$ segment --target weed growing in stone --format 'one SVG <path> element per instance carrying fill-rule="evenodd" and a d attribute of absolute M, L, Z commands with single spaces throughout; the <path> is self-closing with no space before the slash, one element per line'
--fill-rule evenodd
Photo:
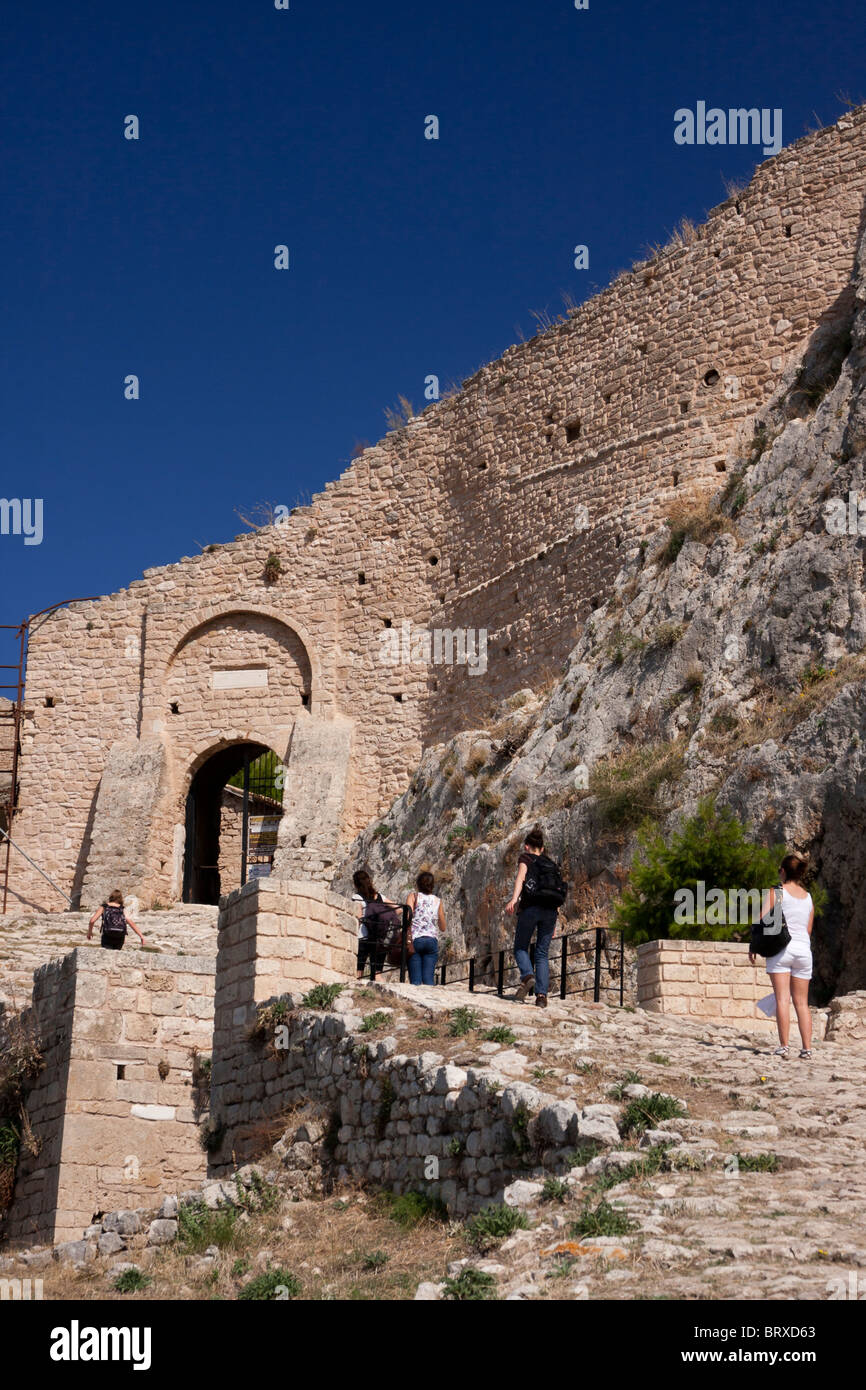
<path fill-rule="evenodd" d="M 233 1206 L 224 1206 L 214 1210 L 209 1209 L 201 1199 L 182 1204 L 178 1210 L 178 1246 L 187 1253 L 203 1253 L 211 1244 L 220 1248 L 229 1248 L 237 1238 L 236 1227 L 238 1212 Z"/>
<path fill-rule="evenodd" d="M 743 1171 L 774 1172 L 778 1171 L 780 1164 L 779 1157 L 774 1153 L 742 1154 L 738 1152 L 735 1156 L 739 1170 Z"/>
<path fill-rule="evenodd" d="M 468 1006 L 461 1006 L 450 1013 L 448 1031 L 451 1037 L 464 1037 L 479 1026 L 479 1017 L 476 1010 Z"/>
<path fill-rule="evenodd" d="M 496 1283 L 494 1276 L 467 1265 L 455 1278 L 447 1278 L 444 1282 L 443 1297 L 448 1300 L 461 1301 L 485 1301 L 493 1297 Z"/>
<path fill-rule="evenodd" d="M 481 1252 L 492 1247 L 518 1230 L 529 1229 L 529 1221 L 524 1213 L 513 1207 L 502 1205 L 495 1205 L 484 1209 L 469 1220 L 464 1229 L 468 1241 Z"/>
<path fill-rule="evenodd" d="M 275 1268 L 255 1277 L 237 1294 L 238 1300 L 256 1301 L 289 1300 L 296 1298 L 300 1295 L 302 1286 L 294 1274 L 282 1268 Z"/>
<path fill-rule="evenodd" d="M 403 1194 L 384 1191 L 378 1195 L 378 1201 L 391 1219 L 404 1230 L 412 1229 L 423 1222 L 432 1220 L 445 1221 L 447 1217 L 447 1211 L 440 1199 L 427 1193 L 415 1191 Z"/>
<path fill-rule="evenodd" d="M 483 1040 L 506 1045 L 514 1044 L 517 1040 L 516 1034 L 508 1027 L 504 1025 L 498 1025 L 485 1032 L 482 1036 Z"/>
<path fill-rule="evenodd" d="M 301 1003 L 303 1008 L 327 1010 L 332 1007 L 336 999 L 346 987 L 344 984 L 318 984 L 303 996 Z"/>
<path fill-rule="evenodd" d="M 619 1236 L 627 1234 L 634 1228 L 634 1224 L 623 1209 L 613 1206 L 603 1198 L 593 1210 L 587 1205 L 576 1220 L 570 1226 L 570 1234 L 579 1237 L 606 1236 Z"/>
<path fill-rule="evenodd" d="M 151 1284 L 151 1277 L 137 1268 L 133 1268 L 122 1272 L 113 1282 L 113 1287 L 116 1291 L 124 1294 L 129 1293 L 135 1293 L 141 1291 Z"/>
<path fill-rule="evenodd" d="M 632 1134 L 638 1134 L 664 1120 L 685 1116 L 685 1110 L 681 1102 L 674 1097 L 657 1092 L 647 1096 L 632 1100 L 624 1111 L 620 1124 L 621 1133 L 625 1136 Z"/>
<path fill-rule="evenodd" d="M 389 1022 L 389 1015 L 382 1011 L 377 1010 L 371 1014 L 364 1017 L 358 1029 L 359 1032 L 367 1033 L 375 1031 Z"/>
<path fill-rule="evenodd" d="M 548 1177 L 544 1183 L 541 1195 L 542 1201 L 564 1203 L 570 1195 L 570 1189 L 567 1183 L 560 1179 L 553 1177 Z"/>

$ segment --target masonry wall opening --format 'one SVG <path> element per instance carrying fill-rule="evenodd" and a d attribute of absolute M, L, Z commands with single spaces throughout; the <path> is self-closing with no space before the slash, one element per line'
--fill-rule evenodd
<path fill-rule="evenodd" d="M 214 753 L 194 775 L 187 798 L 183 902 L 218 904 L 220 896 L 236 889 L 251 878 L 266 877 L 271 872 L 276 847 L 279 822 L 283 812 L 283 768 L 275 752 L 257 743 L 238 743 Z"/>

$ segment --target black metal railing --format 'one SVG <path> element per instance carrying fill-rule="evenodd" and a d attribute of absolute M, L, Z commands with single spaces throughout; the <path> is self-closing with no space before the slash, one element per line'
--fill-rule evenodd
<path fill-rule="evenodd" d="M 622 932 L 606 928 L 589 929 L 577 927 L 554 936 L 549 950 L 550 992 L 561 998 L 591 994 L 594 1002 L 600 1002 L 603 993 L 614 992 L 621 1007 L 624 1001 L 624 949 Z M 513 959 L 513 950 L 504 948 L 456 959 L 447 956 L 437 963 L 436 974 L 439 985 L 466 984 L 470 994 L 480 986 L 489 985 L 502 998 L 507 988 L 516 988 L 520 981 L 519 971 Z M 370 946 L 368 958 L 370 978 L 399 976 L 399 982 L 404 983 L 408 977 L 408 937 L 411 913 L 408 905 L 402 904 L 403 919 L 399 942 L 395 945 Z M 535 943 L 529 947 L 530 960 L 535 967 Z M 606 970 L 607 982 L 602 981 Z"/>

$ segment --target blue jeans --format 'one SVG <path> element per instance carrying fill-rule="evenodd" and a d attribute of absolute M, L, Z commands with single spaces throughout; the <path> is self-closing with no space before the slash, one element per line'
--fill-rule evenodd
<path fill-rule="evenodd" d="M 514 954 L 522 980 L 534 973 L 528 950 L 533 934 L 537 931 L 535 954 L 535 993 L 547 996 L 549 983 L 549 950 L 556 926 L 557 909 L 530 905 L 518 914 L 514 943 Z"/>
<path fill-rule="evenodd" d="M 413 939 L 413 952 L 409 957 L 408 962 L 410 983 L 414 985 L 434 985 L 439 946 L 438 937 L 423 935 Z"/>

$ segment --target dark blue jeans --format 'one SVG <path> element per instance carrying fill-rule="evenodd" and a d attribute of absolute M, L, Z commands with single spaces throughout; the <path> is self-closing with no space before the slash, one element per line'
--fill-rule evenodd
<path fill-rule="evenodd" d="M 535 993 L 547 996 L 549 983 L 549 950 L 556 926 L 557 909 L 553 908 L 529 906 L 518 913 L 514 943 L 514 954 L 522 980 L 532 974 L 533 970 L 528 948 L 537 930 L 535 953 Z"/>
<path fill-rule="evenodd" d="M 439 946 L 438 937 L 423 935 L 414 939 L 413 944 L 414 949 L 408 960 L 410 983 L 414 985 L 435 985 L 435 972 Z"/>

